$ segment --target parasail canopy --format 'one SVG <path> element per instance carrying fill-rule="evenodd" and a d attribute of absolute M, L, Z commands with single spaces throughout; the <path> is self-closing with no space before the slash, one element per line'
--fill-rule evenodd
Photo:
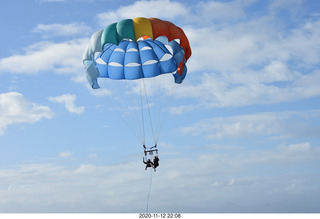
<path fill-rule="evenodd" d="M 102 77 L 119 80 L 120 79 L 126 79 L 130 80 L 153 77 L 167 73 L 172 73 L 175 79 L 175 83 L 182 83 L 186 75 L 187 69 L 185 64 L 191 55 L 191 49 L 187 38 L 183 30 L 179 27 L 168 21 L 161 20 L 156 18 L 140 18 L 126 19 L 109 25 L 103 30 L 98 31 L 92 35 L 90 42 L 83 56 L 83 62 L 85 66 L 88 81 L 93 88 L 99 88 L 97 78 Z"/>

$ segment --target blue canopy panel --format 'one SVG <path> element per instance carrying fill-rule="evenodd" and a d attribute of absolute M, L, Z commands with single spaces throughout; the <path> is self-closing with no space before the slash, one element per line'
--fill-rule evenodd
<path fill-rule="evenodd" d="M 169 43 L 167 37 L 160 37 L 155 40 L 149 39 L 135 42 L 124 38 L 117 46 L 111 43 L 107 43 L 104 47 L 102 52 L 96 53 L 94 58 L 96 67 L 100 73 L 99 77 L 104 77 L 117 80 L 124 79 L 132 80 L 142 78 L 155 77 L 161 74 L 170 73 L 174 73 L 175 83 L 181 83 L 184 77 L 180 76 L 176 72 L 178 65 L 182 60 L 184 55 L 184 51 L 174 39 Z"/>
<path fill-rule="evenodd" d="M 173 57 L 178 66 L 175 67 L 178 67 L 179 63 L 182 62 L 183 58 L 185 53 L 184 50 L 176 40 L 171 40 L 173 41 L 168 42 L 168 38 L 164 36 L 160 36 L 154 41 L 156 42 L 160 42 L 164 45 L 171 50 L 171 54 L 173 54 Z M 183 81 L 186 75 L 187 71 L 187 67 L 185 64 L 183 71 L 181 75 L 175 72 L 173 75 L 175 79 L 175 83 L 181 84 Z"/>

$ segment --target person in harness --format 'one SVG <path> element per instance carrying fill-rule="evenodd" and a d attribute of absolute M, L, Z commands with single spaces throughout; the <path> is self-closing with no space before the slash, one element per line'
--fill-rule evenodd
<path fill-rule="evenodd" d="M 156 171 L 156 169 L 159 165 L 159 160 L 158 156 L 155 156 L 153 160 L 153 166 L 155 173 Z"/>
<path fill-rule="evenodd" d="M 148 167 L 154 167 L 154 163 L 149 159 L 148 158 L 146 162 L 143 156 L 143 163 L 146 164 L 145 170 L 147 170 Z"/>

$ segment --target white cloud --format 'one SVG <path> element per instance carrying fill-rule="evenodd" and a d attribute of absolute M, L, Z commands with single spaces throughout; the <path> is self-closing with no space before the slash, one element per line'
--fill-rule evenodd
<path fill-rule="evenodd" d="M 320 127 L 310 122 L 310 120 L 316 121 L 320 119 L 320 112 L 317 110 L 311 110 L 309 111 L 295 112 L 293 111 L 272 113 L 270 112 L 234 116 L 230 117 L 220 117 L 203 120 L 187 127 L 180 128 L 181 132 L 187 135 L 203 135 L 210 139 L 230 139 L 245 138 L 257 136 L 265 136 L 271 139 L 280 138 L 291 138 L 316 136 L 320 128 Z"/>
<path fill-rule="evenodd" d="M 319 161 L 320 149 L 306 142 L 289 145 L 282 145 L 277 148 L 263 151 L 252 151 L 244 156 L 242 153 L 231 155 L 212 153 L 201 154 L 197 157 L 190 159 L 177 158 L 173 159 L 160 159 L 160 165 L 156 173 L 153 173 L 152 187 L 149 203 L 149 210 L 159 212 L 244 212 L 306 212 L 318 210 L 319 179 L 318 175 L 299 173 L 299 167 L 295 167 L 296 164 L 312 164 Z M 144 212 L 146 205 L 146 201 L 150 180 L 150 171 L 145 171 L 142 163 L 132 162 L 128 163 L 99 166 L 91 164 L 81 164 L 74 168 L 60 166 L 52 164 L 28 164 L 0 170 L 0 196 L 0 212 Z M 259 172 L 266 169 L 266 167 L 278 169 L 262 176 Z M 316 171 L 315 165 L 310 165 L 309 171 Z M 314 199 L 314 202 L 305 203 L 305 198 Z"/>
<path fill-rule="evenodd" d="M 287 10 L 292 13 L 296 13 L 300 11 L 301 11 L 301 7 L 303 0 L 297 0 L 293 2 L 289 0 L 273 0 L 272 2 L 271 0 L 269 7 L 270 11 L 274 13 L 283 10 Z"/>
<path fill-rule="evenodd" d="M 278 148 L 278 150 L 284 153 L 287 153 L 291 155 L 295 154 L 300 156 L 304 156 L 301 154 L 310 153 L 311 150 L 313 150 L 310 143 L 308 142 L 302 142 L 304 143 L 292 144 L 287 146 L 285 145 L 280 145 Z"/>
<path fill-rule="evenodd" d="M 65 158 L 73 156 L 72 155 L 72 153 L 68 151 L 64 151 L 66 152 L 61 152 L 59 153 L 59 157 L 64 157 Z"/>
<path fill-rule="evenodd" d="M 0 96 L 0 135 L 2 135 L 7 127 L 9 125 L 25 123 L 34 123 L 39 121 L 44 118 L 48 119 L 52 118 L 54 114 L 49 107 L 33 103 L 26 99 L 21 93 L 15 92 L 9 92 L 7 93 L 1 93 Z"/>
<path fill-rule="evenodd" d="M 256 165 L 263 164 L 280 163 L 278 164 L 291 163 L 302 162 L 307 160 L 310 161 L 318 160 L 317 156 L 319 155 L 320 151 L 320 147 L 312 147 L 309 142 L 301 142 L 303 143 L 291 144 L 289 145 L 281 144 L 274 150 L 258 150 L 252 151 L 248 154 L 246 156 L 243 161 L 242 165 Z"/>
<path fill-rule="evenodd" d="M 179 106 L 174 106 L 170 107 L 170 113 L 180 115 L 183 113 L 190 111 L 192 111 L 199 107 L 200 106 L 194 105 L 181 105 Z"/>
<path fill-rule="evenodd" d="M 320 87 L 317 85 L 319 81 L 320 73 L 318 70 L 305 74 L 289 71 L 286 65 L 280 62 L 273 62 L 263 68 L 262 72 L 257 72 L 250 70 L 243 72 L 234 72 L 229 74 L 209 73 L 204 73 L 198 76 L 194 75 L 189 75 L 190 79 L 185 81 L 177 90 L 176 96 L 182 98 L 193 98 L 201 105 L 196 107 L 192 106 L 179 106 L 180 110 L 189 110 L 201 108 L 224 107 L 234 107 L 258 104 L 272 104 L 284 102 L 296 101 L 307 98 L 315 97 L 320 95 Z"/>
<path fill-rule="evenodd" d="M 84 112 L 84 106 L 79 106 L 79 107 L 75 105 L 76 97 L 76 95 L 67 94 L 63 94 L 63 95 L 55 97 L 48 97 L 49 100 L 55 102 L 62 104 L 64 104 L 67 110 L 72 113 L 81 114 Z"/>
<path fill-rule="evenodd" d="M 213 20 L 220 20 L 218 21 L 225 20 L 230 20 L 237 19 L 245 17 L 244 8 L 244 2 L 234 1 L 228 2 L 209 1 L 205 2 L 200 2 L 196 5 L 196 9 L 195 12 L 198 16 L 199 17 L 198 22 L 205 22 Z"/>
<path fill-rule="evenodd" d="M 83 23 L 60 24 L 56 23 L 57 24 L 38 24 L 33 30 L 33 32 L 41 34 L 46 38 L 48 38 L 58 36 L 71 36 L 78 35 L 83 36 L 87 35 L 92 31 L 90 27 Z"/>
<path fill-rule="evenodd" d="M 103 28 L 112 23 L 114 23 L 126 18 L 145 17 L 152 17 L 172 19 L 180 16 L 184 16 L 188 13 L 188 9 L 181 3 L 168 0 L 157 0 L 147 1 L 141 0 L 143 1 L 137 1 L 131 5 L 126 6 L 122 6 L 115 11 L 111 11 L 104 13 L 98 14 L 99 23 Z"/>
<path fill-rule="evenodd" d="M 260 68 L 269 63 L 275 61 L 279 61 L 294 67 L 298 67 L 289 61 L 299 61 L 299 66 L 309 63 L 316 64 L 320 58 L 320 53 L 317 44 L 320 37 L 319 24 L 319 19 L 311 20 L 296 26 L 289 30 L 280 29 L 273 24 L 278 17 L 266 16 L 255 17 L 234 23 L 231 22 L 222 26 L 216 25 L 201 27 L 191 26 L 185 29 L 192 46 L 193 53 L 188 66 L 193 69 L 191 64 L 195 65 L 195 70 L 204 70 L 208 71 L 208 69 L 226 72 L 231 72 L 237 69 L 241 72 L 253 68 Z M 198 38 L 206 39 L 205 43 Z"/>
<path fill-rule="evenodd" d="M 113 93 L 108 89 L 104 88 L 96 89 L 92 89 L 91 86 L 87 86 L 88 90 L 90 91 L 91 95 L 99 97 L 101 97 L 109 96 Z"/>
<path fill-rule="evenodd" d="M 98 158 L 98 154 L 94 153 L 90 153 L 92 154 L 89 154 L 89 158 L 94 159 Z"/>
<path fill-rule="evenodd" d="M 265 14 L 246 14 L 246 8 L 256 1 L 247 1 L 215 2 L 200 2 L 191 7 L 170 1 L 138 1 L 131 5 L 122 7 L 115 11 L 104 13 L 98 16 L 103 26 L 122 19 L 124 14 L 129 17 L 144 16 L 149 16 L 149 11 L 161 17 L 184 23 L 180 20 L 188 20 L 188 26 L 183 28 L 189 39 L 193 53 L 188 63 L 189 76 L 178 90 L 178 97 L 194 98 L 199 104 L 174 106 L 170 111 L 178 114 L 200 108 L 225 107 L 233 107 L 257 104 L 271 104 L 291 101 L 295 101 L 320 95 L 320 88 L 316 84 L 319 80 L 319 71 L 314 67 L 320 61 L 320 53 L 317 45 L 320 39 L 320 22 L 318 18 L 307 20 L 287 30 L 275 25 L 279 17 L 272 12 L 284 8 L 288 10 L 296 8 L 301 2 L 293 6 L 288 6 L 290 1 L 272 2 Z M 158 4 L 163 8 L 170 7 L 178 12 L 165 14 L 164 12 L 153 5 Z"/>
<path fill-rule="evenodd" d="M 60 43 L 47 42 L 45 41 L 33 44 L 25 49 L 25 54 L 17 54 L 4 58 L 0 59 L 0 73 L 8 72 L 18 74 L 36 74 L 40 72 L 49 71 L 53 71 L 57 73 L 70 74 L 83 74 L 82 57 L 83 52 L 87 45 L 88 39 L 76 39 Z"/>
<path fill-rule="evenodd" d="M 245 19 L 241 19 L 237 22 L 229 22 L 228 18 L 224 23 L 217 22 L 206 13 L 199 13 L 198 19 L 213 21 L 210 25 L 206 23 L 194 24 L 184 28 L 190 41 L 193 53 L 187 64 L 189 72 L 184 82 L 180 88 L 179 96 L 192 97 L 199 102 L 201 107 L 233 107 L 257 104 L 271 104 L 291 101 L 295 101 L 320 95 L 320 88 L 314 83 L 319 82 L 319 72 L 316 65 L 320 60 L 320 52 L 318 44 L 320 37 L 320 25 L 319 16 L 298 24 L 288 30 L 276 25 L 278 17 L 268 13 L 258 17 L 247 14 Z M 239 0 L 225 3 L 218 2 L 200 2 L 197 7 L 222 7 L 229 11 L 234 6 L 239 12 L 239 16 L 243 16 L 245 4 Z M 179 112 L 189 111 L 200 107 L 184 106 L 174 108 Z M 287 4 L 289 0 L 282 3 Z"/>

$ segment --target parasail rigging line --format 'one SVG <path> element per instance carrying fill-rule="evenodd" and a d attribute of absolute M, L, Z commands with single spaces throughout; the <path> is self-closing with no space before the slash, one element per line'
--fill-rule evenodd
<path fill-rule="evenodd" d="M 152 116 L 151 116 L 149 104 L 148 97 L 146 90 L 145 84 L 144 82 L 144 78 L 142 78 L 142 82 L 143 84 L 144 90 L 146 101 L 146 106 L 147 104 L 149 118 L 152 131 L 152 133 L 155 146 L 156 145 L 156 141 L 154 131 L 152 119 Z"/>
<path fill-rule="evenodd" d="M 127 103 L 127 109 L 128 109 L 134 112 L 131 113 L 135 116 L 134 117 L 137 125 L 134 124 L 134 120 L 131 120 L 133 129 L 134 131 L 136 126 L 137 128 L 138 126 L 140 133 L 140 135 L 138 134 L 135 135 L 140 137 L 139 138 L 142 144 L 145 144 L 145 133 L 144 128 L 143 113 L 143 109 L 141 109 L 142 117 L 142 128 L 141 128 L 139 119 L 138 118 L 137 108 L 136 107 L 134 103 L 132 94 L 130 93 L 133 91 L 129 92 L 129 86 L 126 79 L 125 81 L 124 79 L 125 83 L 126 91 L 128 95 L 122 95 L 126 97 L 128 101 L 124 101 Z M 142 99 L 141 94 L 141 90 L 140 92 L 140 96 Z M 129 100 L 130 102 L 131 106 L 129 105 Z"/>
<path fill-rule="evenodd" d="M 151 171 L 150 177 L 149 190 L 148 191 L 147 202 L 146 213 L 148 213 L 149 209 L 149 201 L 151 188 L 152 182 L 152 174 L 153 176 L 152 172 L 153 172 L 151 168 L 150 169 L 150 173 Z"/>
<path fill-rule="evenodd" d="M 156 138 L 156 145 L 161 134 L 165 123 L 169 115 L 169 108 L 172 104 L 174 97 L 174 96 L 176 92 L 176 88 L 175 84 L 169 84 L 169 87 L 165 88 L 165 82 L 164 78 L 160 81 L 161 83 L 161 87 L 159 96 L 160 96 L 159 100 L 160 104 L 160 107 L 157 107 L 160 109 L 158 118 L 158 122 L 156 134 L 157 134 L 155 140 Z"/>
<path fill-rule="evenodd" d="M 141 116 L 142 126 L 143 140 L 142 144 L 144 145 L 146 144 L 145 141 L 145 130 L 144 121 L 144 117 L 143 102 L 143 98 L 142 85 L 141 85 L 143 82 L 144 81 L 140 81 L 140 90 L 139 88 L 140 94 L 140 98 Z"/>

